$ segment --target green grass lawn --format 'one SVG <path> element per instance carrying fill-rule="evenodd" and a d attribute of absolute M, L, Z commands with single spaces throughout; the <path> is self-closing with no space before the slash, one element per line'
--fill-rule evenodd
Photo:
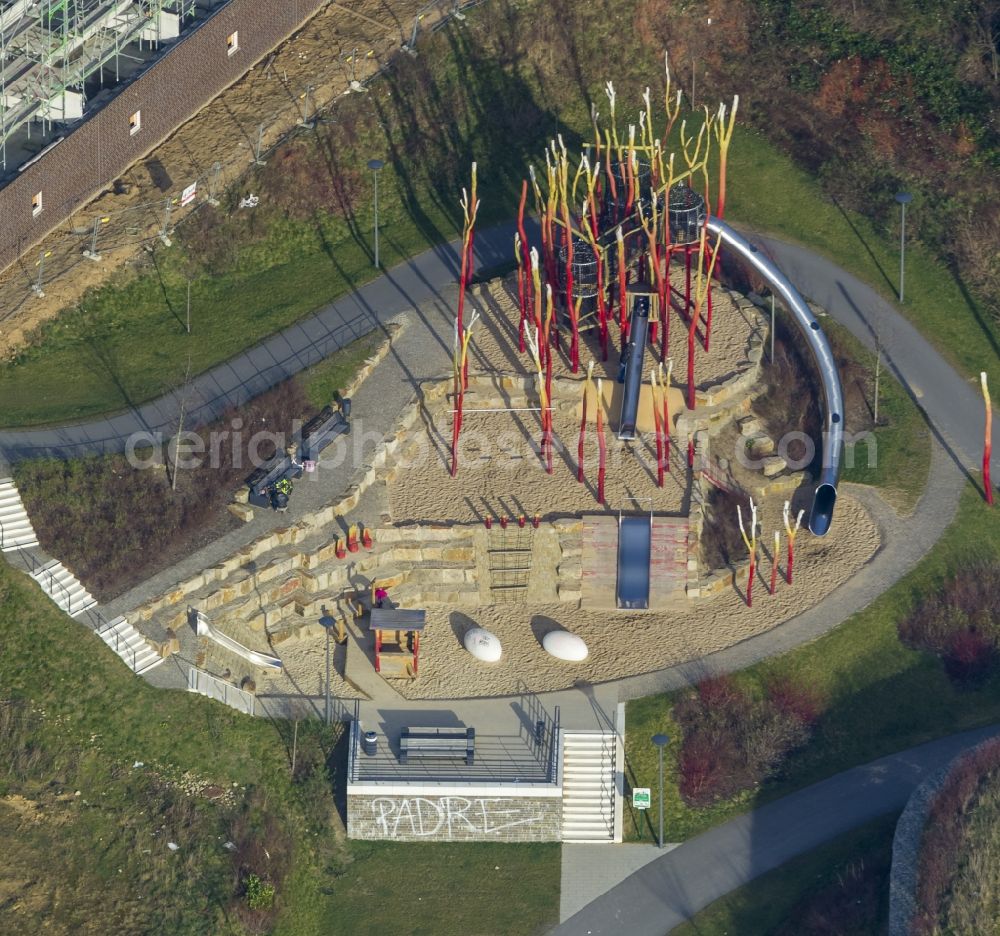
<path fill-rule="evenodd" d="M 905 648 L 897 638 L 896 624 L 925 594 L 935 589 L 953 571 L 972 558 L 1000 556 L 1000 523 L 971 483 L 964 492 L 955 521 L 916 569 L 825 637 L 736 674 L 738 681 L 759 687 L 775 676 L 786 676 L 813 688 L 824 701 L 824 711 L 808 745 L 788 757 L 782 775 L 760 788 L 700 809 L 687 808 L 680 800 L 677 784 L 677 742 L 668 747 L 666 838 L 680 842 L 734 816 L 852 766 L 948 734 L 1000 720 L 1000 674 L 973 689 L 956 689 L 935 657 Z M 627 707 L 626 756 L 628 781 L 634 786 L 656 786 L 657 756 L 648 738 L 661 731 L 678 740 L 681 732 L 670 716 L 671 695 L 656 695 L 630 702 Z M 626 836 L 634 840 L 653 841 L 652 817 L 638 819 L 626 809 Z"/>
<path fill-rule="evenodd" d="M 290 776 L 292 725 L 245 717 L 197 695 L 157 690 L 132 675 L 95 636 L 57 610 L 27 578 L 0 562 L 0 832 L 6 855 L 0 871 L 0 932 L 103 933 L 243 934 L 246 902 L 239 892 L 237 864 L 268 877 L 284 864 L 289 869 L 277 889 L 277 932 L 290 936 L 388 931 L 401 934 L 536 934 L 555 922 L 559 913 L 559 845 L 452 844 L 433 846 L 348 841 L 333 802 L 342 793 L 344 734 L 312 722 L 299 725 L 296 778 Z M 457 893 L 477 895 L 472 903 L 455 899 Z M 238 847 L 234 857 L 222 844 L 231 839 Z"/>
<path fill-rule="evenodd" d="M 351 137 L 337 141 L 337 169 L 349 183 L 350 217 L 328 214 L 321 202 L 310 218 L 285 217 L 263 182 L 259 225 L 237 213 L 215 236 L 233 254 L 208 276 L 196 270 L 200 257 L 212 244 L 212 227 L 201 228 L 202 241 L 186 245 L 183 224 L 173 248 L 156 250 L 155 268 L 121 275 L 44 328 L 33 347 L 12 362 L 0 364 L 1 425 L 53 424 L 113 411 L 154 397 L 182 382 L 190 355 L 193 372 L 205 371 L 375 276 L 366 233 L 372 229 L 364 164 L 374 151 L 391 154 L 381 180 L 382 265 L 387 267 L 457 233 L 457 200 L 473 157 L 480 161 L 481 226 L 515 213 L 517 186 L 530 160 L 538 160 L 546 140 L 561 131 L 569 144 L 589 124 L 579 85 L 571 80 L 540 82 L 531 68 L 500 67 L 471 27 L 444 30 L 425 43 L 408 86 L 391 76 L 377 83 L 372 108 L 353 98 L 342 105 L 341 124 L 350 123 Z M 891 296 L 897 267 L 896 244 L 859 217 L 844 214 L 824 196 L 817 182 L 750 129 L 739 128 L 731 151 L 728 216 L 816 248 Z M 907 314 L 966 375 L 997 364 L 996 334 L 944 266 L 915 243 L 909 249 Z M 533 24 L 559 13 L 534 1 L 517 14 Z M 191 336 L 184 329 L 187 277 L 193 276 Z M 490 12 L 480 10 L 469 12 L 470 23 Z"/>
<path fill-rule="evenodd" d="M 670 936 L 799 936 L 810 933 L 841 933 L 853 936 L 880 936 L 887 931 L 888 905 L 888 885 L 892 842 L 897 816 L 891 815 L 862 826 L 757 878 L 749 884 L 731 892 L 699 912 L 687 923 L 673 930 Z"/>
<path fill-rule="evenodd" d="M 911 512 L 925 489 L 931 462 L 930 433 L 924 417 L 908 393 L 882 363 L 880 367 L 878 425 L 873 427 L 874 445 L 863 439 L 845 446 L 842 462 L 841 480 L 878 487 L 886 499 L 897 509 L 905 513 Z M 843 327 L 827 317 L 822 322 L 838 352 L 847 354 L 861 370 L 858 374 L 852 369 L 852 379 L 864 382 L 868 403 L 874 408 L 876 355 L 868 350 Z M 850 433 L 865 431 L 870 422 L 856 426 L 849 423 L 844 428 Z"/>
<path fill-rule="evenodd" d="M 381 329 L 376 329 L 351 343 L 319 363 L 307 369 L 299 375 L 306 396 L 310 404 L 320 409 L 329 404 L 335 395 L 344 390 L 358 373 L 365 360 L 376 352 L 387 336 Z"/>
<path fill-rule="evenodd" d="M 804 245 L 828 257 L 878 290 L 885 297 L 895 302 L 899 268 L 899 243 L 880 233 L 862 216 L 842 210 L 823 193 L 818 181 L 775 150 L 758 131 L 742 127 L 734 137 L 730 158 L 731 194 L 727 194 L 727 216 Z M 974 378 L 983 370 L 995 371 L 1000 358 L 1000 331 L 989 315 L 940 259 L 917 242 L 907 245 L 905 303 L 899 308 L 961 373 Z"/>

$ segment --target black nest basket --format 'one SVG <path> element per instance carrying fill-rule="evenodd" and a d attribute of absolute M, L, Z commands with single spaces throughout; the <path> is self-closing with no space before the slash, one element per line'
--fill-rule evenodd
<path fill-rule="evenodd" d="M 558 268 L 559 288 L 566 301 L 567 311 L 571 300 L 575 308 L 577 300 L 581 300 L 580 307 L 581 318 L 596 311 L 598 290 L 598 261 L 592 246 L 578 237 L 573 237 L 573 260 L 571 265 L 573 280 L 572 300 L 567 295 L 566 267 L 568 250 L 566 244 L 561 245 L 559 251 Z"/>
<path fill-rule="evenodd" d="M 706 209 L 705 198 L 684 183 L 679 183 L 670 189 L 668 203 L 668 218 L 671 242 L 680 245 L 696 243 L 700 240 L 701 234 L 706 218 Z"/>

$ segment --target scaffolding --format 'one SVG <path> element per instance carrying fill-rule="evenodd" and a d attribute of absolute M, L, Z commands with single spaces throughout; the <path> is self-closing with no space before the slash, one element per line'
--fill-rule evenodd
<path fill-rule="evenodd" d="M 141 64 L 153 57 L 162 42 L 177 39 L 185 22 L 195 17 L 202 4 L 195 0 L 0 0 L 0 159 L 3 171 L 7 171 L 8 145 L 15 132 L 25 129 L 30 140 L 33 123 L 40 126 L 43 138 L 55 125 L 83 119 L 87 101 L 86 81 L 94 76 L 103 88 L 105 66 L 113 64 L 116 83 L 120 78 L 119 65 L 123 58 Z M 149 55 L 142 58 L 144 44 Z"/>

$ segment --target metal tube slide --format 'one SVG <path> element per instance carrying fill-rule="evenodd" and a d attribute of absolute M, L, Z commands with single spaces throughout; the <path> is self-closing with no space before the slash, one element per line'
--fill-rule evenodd
<path fill-rule="evenodd" d="M 234 639 L 214 629 L 202 612 L 196 611 L 197 617 L 196 631 L 199 636 L 204 636 L 212 640 L 241 657 L 262 668 L 279 670 L 283 668 L 281 660 L 277 657 L 249 649 Z"/>
<path fill-rule="evenodd" d="M 648 328 L 650 304 L 648 296 L 636 296 L 633 300 L 633 306 L 630 318 L 629 344 L 624 353 L 625 362 L 624 385 L 617 438 L 620 440 L 634 440 L 636 436 L 636 423 L 642 383 L 644 358 Z"/>
<path fill-rule="evenodd" d="M 829 531 L 836 500 L 843 438 L 843 396 L 839 373 L 826 337 L 808 306 L 794 287 L 778 268 L 752 244 L 723 221 L 710 216 L 706 221 L 707 229 L 752 266 L 767 282 L 775 294 L 781 297 L 808 344 L 820 377 L 824 399 L 825 415 L 821 474 L 815 491 L 809 519 L 809 530 L 820 537 Z"/>

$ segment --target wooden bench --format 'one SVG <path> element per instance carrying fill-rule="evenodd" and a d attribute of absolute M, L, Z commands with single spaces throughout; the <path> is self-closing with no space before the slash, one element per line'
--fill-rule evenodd
<path fill-rule="evenodd" d="M 474 762 L 475 729 L 471 727 L 439 728 L 427 728 L 405 727 L 401 732 L 399 763 L 406 765 L 409 757 L 428 758 L 464 758 L 467 765 L 471 766 Z"/>

